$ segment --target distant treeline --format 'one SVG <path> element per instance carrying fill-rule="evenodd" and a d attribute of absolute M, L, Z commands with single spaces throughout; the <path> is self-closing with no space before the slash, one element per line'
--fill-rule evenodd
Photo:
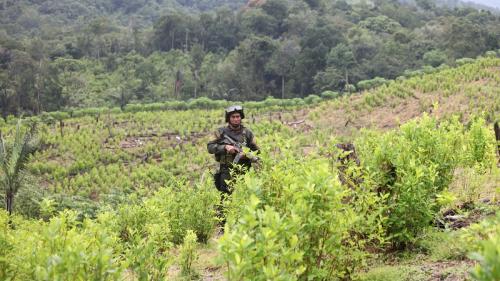
<path fill-rule="evenodd" d="M 384 85 L 389 86 L 393 83 L 414 77 L 421 77 L 426 74 L 433 74 L 450 68 L 449 66 L 444 65 L 437 67 L 427 66 L 421 69 L 407 72 L 395 80 L 387 80 L 379 77 L 374 79 L 360 81 L 357 86 L 356 92 L 339 92 L 327 90 L 318 95 L 314 94 L 309 95 L 303 98 L 288 98 L 282 99 L 269 96 L 263 100 L 257 101 L 244 101 L 216 100 L 205 97 L 192 98 L 188 100 L 171 100 L 162 102 L 146 103 L 130 103 L 122 107 L 118 106 L 89 107 L 83 108 L 74 107 L 58 111 L 42 112 L 36 116 L 32 116 L 27 118 L 33 121 L 47 123 L 49 124 L 71 118 L 87 116 L 97 118 L 111 114 L 143 112 L 168 111 L 199 110 L 205 110 L 222 109 L 232 104 L 241 104 L 248 109 L 277 108 L 281 109 L 286 108 L 290 109 L 300 107 L 304 107 L 317 104 L 322 101 L 345 98 L 351 95 L 359 94 L 363 91 L 379 87 Z M 7 124 L 15 125 L 18 119 L 15 115 L 11 114 L 0 119 L 0 126 Z M 473 59 L 459 59 L 454 63 L 459 66 L 478 62 Z M 497 52 L 489 51 L 484 55 L 487 60 L 494 57 L 500 57 L 500 50 Z"/>
<path fill-rule="evenodd" d="M 288 99 L 301 98 L 326 91 L 351 92 L 357 88 L 364 89 L 419 69 L 434 68 L 445 64 L 452 66 L 458 58 L 473 58 L 488 51 L 500 49 L 500 17 L 491 12 L 467 8 L 448 8 L 437 5 L 431 0 L 419 0 L 406 3 L 390 0 L 357 1 L 295 0 L 256 0 L 238 4 L 242 8 L 229 7 L 213 8 L 231 1 L 70 1 L 3 1 L 0 5 L 0 106 L 3 116 L 35 113 L 83 107 L 120 107 L 123 111 L 128 104 L 169 102 L 204 97 L 229 100 L 262 100 L 269 96 Z"/>

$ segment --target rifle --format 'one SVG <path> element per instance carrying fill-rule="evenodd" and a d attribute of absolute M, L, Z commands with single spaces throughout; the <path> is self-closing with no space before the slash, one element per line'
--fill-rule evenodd
<path fill-rule="evenodd" d="M 237 154 L 233 161 L 234 164 L 237 164 L 240 160 L 244 156 L 250 160 L 251 162 L 255 162 L 259 161 L 259 158 L 249 153 L 247 154 L 243 151 L 243 147 L 247 144 L 241 143 L 236 141 L 230 137 L 228 135 L 224 134 L 224 139 L 222 143 L 231 145 L 235 147 L 237 151 Z"/>

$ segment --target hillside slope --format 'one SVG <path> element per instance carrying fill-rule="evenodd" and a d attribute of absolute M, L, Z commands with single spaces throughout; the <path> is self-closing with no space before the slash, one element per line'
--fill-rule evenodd
<path fill-rule="evenodd" d="M 467 122 L 472 114 L 483 114 L 491 121 L 499 118 L 500 110 L 500 58 L 484 58 L 472 63 L 455 68 L 443 70 L 436 73 L 420 75 L 400 81 L 394 81 L 375 89 L 348 97 L 323 104 L 309 113 L 310 126 L 329 130 L 338 135 L 350 135 L 361 128 L 388 129 L 393 128 L 425 113 L 440 118 L 445 118 L 457 114 L 462 122 Z"/>
<path fill-rule="evenodd" d="M 498 209 L 500 170 L 496 168 L 495 143 L 489 124 L 479 117 L 469 127 L 457 122 L 439 122 L 445 117 L 458 114 L 464 123 L 474 114 L 483 112 L 488 121 L 499 117 L 500 59 L 491 57 L 469 62 L 460 67 L 391 82 L 373 90 L 325 102 L 318 99 L 300 100 L 294 106 L 284 107 L 278 99 L 245 104 L 247 118 L 243 121 L 252 129 L 261 148 L 261 164 L 238 183 L 227 207 L 228 225 L 222 237 L 215 216 L 220 207 L 220 196 L 213 186 L 210 170 L 217 168 L 213 156 L 207 153 L 206 144 L 216 128 L 223 125 L 223 103 L 216 109 L 167 110 L 130 112 L 109 109 L 71 118 L 63 113 L 33 117 L 40 125 L 41 146 L 28 165 L 31 184 L 23 187 L 15 198 L 15 217 L 0 209 L 0 245 L 4 257 L 0 279 L 45 280 L 47 275 L 59 280 L 78 279 L 137 280 L 141 278 L 179 280 L 195 277 L 204 280 L 224 280 L 224 275 L 238 276 L 245 280 L 276 280 L 286 274 L 293 280 L 314 278 L 314 273 L 301 269 L 324 270 L 325 281 L 347 276 L 355 280 L 417 281 L 430 280 L 468 280 L 468 272 L 475 263 L 466 256 L 472 251 L 486 252 L 481 237 L 498 237 L 500 222 L 492 216 Z M 359 166 L 342 164 L 335 146 L 343 136 L 354 142 L 361 161 Z M 1 137 L 11 141 L 16 120 L 10 117 L 6 124 L 0 119 Z M 356 184 L 339 182 L 341 173 Z M 373 132 L 356 135 L 361 128 L 374 128 Z M 435 117 L 414 118 L 425 112 Z"/>

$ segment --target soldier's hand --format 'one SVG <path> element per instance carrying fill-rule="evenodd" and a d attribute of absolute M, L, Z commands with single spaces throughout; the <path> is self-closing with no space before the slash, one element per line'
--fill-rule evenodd
<path fill-rule="evenodd" d="M 231 153 L 229 154 L 233 154 L 237 152 L 236 148 L 234 147 L 236 146 L 229 145 L 225 145 L 225 148 L 226 152 Z"/>

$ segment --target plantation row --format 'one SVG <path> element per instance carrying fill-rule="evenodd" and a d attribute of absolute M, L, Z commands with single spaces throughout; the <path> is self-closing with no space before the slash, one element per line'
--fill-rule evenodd
<path fill-rule="evenodd" d="M 235 193 L 225 206 L 227 218 L 226 232 L 219 242 L 220 255 L 230 280 L 327 280 L 361 278 L 367 260 L 379 250 L 405 248 L 416 243 L 442 209 L 452 206 L 454 199 L 446 200 L 447 190 L 457 169 L 471 169 L 477 173 L 498 173 L 493 132 L 482 118 L 476 118 L 466 127 L 456 119 L 441 121 L 423 115 L 421 119 L 407 123 L 398 129 L 384 133 L 365 131 L 354 141 L 360 160 L 359 166 L 353 162 L 342 167 L 336 159 L 344 153 L 335 148 L 336 139 L 325 134 L 313 133 L 317 141 L 328 145 L 315 147 L 306 157 L 300 145 L 303 136 L 296 137 L 293 130 L 278 122 L 263 122 L 253 126 L 262 148 L 260 167 L 237 180 Z M 177 151 L 179 156 L 169 155 L 168 161 L 147 160 L 130 168 L 130 176 L 118 176 L 127 168 L 125 164 L 110 164 L 114 159 L 126 159 L 112 152 L 105 169 L 98 166 L 106 160 L 90 144 L 99 133 L 85 134 L 87 141 L 75 133 L 71 142 L 63 142 L 64 137 L 54 135 L 51 143 L 48 134 L 45 145 L 52 148 L 37 154 L 30 168 L 33 172 L 40 172 L 41 163 L 51 161 L 47 151 L 60 152 L 59 159 L 75 154 L 75 160 L 85 156 L 94 166 L 80 177 L 67 175 L 56 178 L 54 170 L 36 176 L 65 184 L 51 194 L 89 196 L 84 190 L 98 192 L 91 219 L 84 216 L 90 213 L 78 206 L 64 206 L 77 210 L 57 213 L 62 207 L 51 195 L 42 199 L 36 214 L 41 220 L 34 220 L 17 216 L 10 218 L 2 211 L 0 217 L 0 280 L 157 280 L 168 279 L 169 266 L 177 263 L 189 276 L 196 242 L 206 243 L 216 229 L 215 212 L 220 199 L 207 172 L 199 171 L 200 177 L 189 178 L 192 165 L 213 162 L 204 151 L 204 138 Z M 488 274 L 498 261 L 498 256 L 490 253 L 492 246 L 498 247 L 498 219 L 464 230 L 458 236 L 465 252 L 476 251 L 482 263 L 474 272 L 479 280 Z M 156 125 L 170 113 L 156 114 Z M 123 192 L 118 201 L 113 201 L 114 192 Z M 339 173 L 348 181 L 344 186 L 339 180 Z M 179 244 L 181 254 L 175 255 L 173 249 Z M 114 190 L 105 190 L 106 186 L 112 186 Z M 90 130 L 81 125 L 80 130 Z"/>
<path fill-rule="evenodd" d="M 416 98 L 416 94 L 432 94 L 436 97 L 447 97 L 458 94 L 464 94 L 475 102 L 468 105 L 469 109 L 478 112 L 486 111 L 486 113 L 491 114 L 500 110 L 500 98 L 498 100 L 500 80 L 499 69 L 500 63 L 500 59 L 496 58 L 481 58 L 474 61 L 468 61 L 461 66 L 456 68 L 442 67 L 438 72 L 422 73 L 408 78 L 391 81 L 380 86 L 364 94 L 360 103 L 350 104 L 358 110 L 365 109 L 369 110 L 375 107 L 385 105 L 396 106 L 400 99 L 411 97 Z M 346 106 L 346 101 L 336 104 L 336 107 L 342 107 Z"/>
<path fill-rule="evenodd" d="M 35 177 L 36 184 L 30 191 L 39 197 L 35 200 L 27 198 L 21 199 L 27 206 L 17 205 L 20 212 L 32 217 L 38 217 L 37 205 L 32 203 L 47 197 L 53 199 L 59 211 L 67 208 L 76 209 L 90 215 L 95 215 L 99 204 L 103 202 L 121 203 L 131 193 L 149 194 L 160 187 L 169 185 L 179 177 L 193 181 L 199 179 L 202 172 L 215 166 L 213 159 L 206 153 L 205 144 L 210 139 L 215 128 L 223 125 L 221 109 L 213 110 L 196 110 L 151 112 L 97 113 L 76 118 L 63 119 L 59 122 L 50 122 L 50 115 L 32 118 L 33 121 L 39 119 L 47 123 L 39 125 L 42 148 L 34 157 L 29 166 L 29 170 Z M 398 102 L 393 98 L 397 93 L 412 92 L 427 92 L 439 96 L 448 89 L 459 87 L 458 92 L 471 90 L 469 113 L 479 113 L 485 108 L 486 119 L 493 119 L 500 106 L 498 96 L 499 76 L 494 68 L 500 66 L 500 59 L 485 58 L 465 64 L 459 68 L 446 70 L 430 75 L 418 76 L 401 81 L 394 81 L 356 99 L 346 97 L 321 104 L 308 113 L 307 108 L 289 107 L 279 109 L 286 101 L 271 99 L 261 102 L 265 107 L 254 106 L 250 103 L 244 104 L 249 107 L 246 122 L 255 132 L 258 142 L 264 144 L 274 143 L 274 136 L 290 139 L 293 135 L 293 146 L 299 156 L 306 149 L 316 149 L 334 132 L 329 128 L 320 124 L 315 128 L 299 127 L 299 130 L 311 130 L 306 134 L 299 134 L 288 124 L 305 119 L 315 121 L 329 115 L 332 109 L 342 109 L 354 121 L 361 112 L 384 104 Z M 14 126 L 3 127 L 7 136 Z M 214 105 L 223 106 L 214 100 Z"/>

